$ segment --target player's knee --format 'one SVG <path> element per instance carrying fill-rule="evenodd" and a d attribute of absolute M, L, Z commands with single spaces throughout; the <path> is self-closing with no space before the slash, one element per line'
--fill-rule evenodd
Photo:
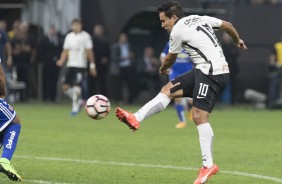
<path fill-rule="evenodd" d="M 193 111 L 192 116 L 192 118 L 195 123 L 196 124 L 200 124 L 200 118 L 201 120 L 200 113 L 196 111 Z"/>
<path fill-rule="evenodd" d="M 175 98 L 174 100 L 175 104 L 185 104 L 183 103 L 182 102 L 182 98 Z"/>
<path fill-rule="evenodd" d="M 70 87 L 69 85 L 62 85 L 62 89 L 63 91 L 67 91 Z"/>
<path fill-rule="evenodd" d="M 192 115 L 193 121 L 194 121 L 196 125 L 198 125 L 208 122 L 208 113 L 206 113 L 198 109 L 193 109 Z"/>
<path fill-rule="evenodd" d="M 14 120 L 13 119 L 12 123 L 17 124 L 21 124 L 21 120 L 20 120 L 19 116 L 16 116 Z"/>
<path fill-rule="evenodd" d="M 162 93 L 168 96 L 169 97 L 171 97 L 170 90 L 170 88 L 168 84 L 162 87 L 164 88 L 161 89 L 161 93 Z"/>

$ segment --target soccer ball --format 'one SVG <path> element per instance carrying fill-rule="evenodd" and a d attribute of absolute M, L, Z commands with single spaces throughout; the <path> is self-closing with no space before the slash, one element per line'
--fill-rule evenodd
<path fill-rule="evenodd" d="M 93 95 L 95 96 L 91 96 L 87 101 L 85 105 L 85 109 L 88 116 L 92 118 L 97 120 L 105 118 L 109 113 L 110 111 L 111 106 L 110 102 L 107 97 L 106 97 L 102 95 Z"/>

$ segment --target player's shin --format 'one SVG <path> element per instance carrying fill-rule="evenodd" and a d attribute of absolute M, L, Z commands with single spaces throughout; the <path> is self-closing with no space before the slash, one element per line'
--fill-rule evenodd
<path fill-rule="evenodd" d="M 184 112 L 185 109 L 183 105 L 184 104 L 175 104 L 175 108 L 180 122 L 186 122 L 185 111 Z"/>
<path fill-rule="evenodd" d="M 76 86 L 74 86 L 73 89 L 72 104 L 72 112 L 77 112 L 75 113 L 79 112 L 80 106 L 81 89 L 81 87 L 77 86 Z"/>
<path fill-rule="evenodd" d="M 212 150 L 212 146 L 214 134 L 211 125 L 210 127 L 210 123 L 206 122 L 208 123 L 201 124 L 197 126 L 197 127 L 199 134 L 199 138 L 202 155 L 202 158 L 203 166 L 209 168 L 213 166 Z"/>
<path fill-rule="evenodd" d="M 15 124 L 13 123 L 9 125 L 8 126 L 4 131 L 3 142 L 3 147 L 2 158 L 7 158 L 5 159 L 11 160 L 12 157 L 16 148 L 19 134 L 20 134 L 21 126 L 21 124 Z"/>
<path fill-rule="evenodd" d="M 64 91 L 64 94 L 68 96 L 72 101 L 73 97 L 73 88 L 71 87 L 72 88 L 68 88 L 68 89 Z"/>
<path fill-rule="evenodd" d="M 157 96 L 147 103 L 140 109 L 134 114 L 134 115 L 139 122 L 140 122 L 149 117 L 155 114 L 160 112 L 165 109 L 170 102 L 171 100 L 169 97 L 162 93 L 159 93 Z"/>

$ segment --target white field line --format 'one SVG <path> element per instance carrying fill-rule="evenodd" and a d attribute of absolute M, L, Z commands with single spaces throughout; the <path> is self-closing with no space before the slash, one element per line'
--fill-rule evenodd
<path fill-rule="evenodd" d="M 24 179 L 24 182 L 36 183 L 41 184 L 69 184 L 71 183 L 59 182 L 46 181 L 40 180 L 30 180 L 26 179 L 28 180 Z"/>
<path fill-rule="evenodd" d="M 26 159 L 39 160 L 59 161 L 66 162 L 73 162 L 89 164 L 93 164 L 112 165 L 124 166 L 141 167 L 145 167 L 169 169 L 184 170 L 199 170 L 196 168 L 187 167 L 181 166 L 159 165 L 145 164 L 132 163 L 118 162 L 109 162 L 93 160 L 88 160 L 72 159 L 62 158 L 44 157 L 40 157 L 22 156 L 14 156 L 14 157 Z M 243 176 L 249 177 L 274 181 L 280 183 L 282 183 L 282 178 L 278 178 L 274 177 L 266 176 L 258 174 L 254 174 L 241 172 L 237 171 L 220 171 L 220 173 L 227 174 Z M 62 184 L 60 183 L 54 183 L 57 184 Z"/>
<path fill-rule="evenodd" d="M 70 183 L 56 182 L 49 181 L 37 180 L 25 179 L 22 181 L 31 183 L 44 184 L 72 184 Z M 7 181 L 11 181 L 8 179 L 0 179 L 0 181 L 4 181 L 2 182 Z"/>

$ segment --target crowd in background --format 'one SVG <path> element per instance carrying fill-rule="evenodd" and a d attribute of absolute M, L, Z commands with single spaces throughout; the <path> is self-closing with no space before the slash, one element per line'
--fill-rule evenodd
<path fill-rule="evenodd" d="M 201 0 L 202 3 L 247 3 L 255 5 L 264 4 L 268 4 L 272 5 L 281 4 L 282 2 L 282 0 Z"/>
<path fill-rule="evenodd" d="M 94 94 L 101 94 L 111 97 L 112 100 L 119 103 L 135 103 L 138 99 L 138 95 L 146 88 L 149 92 L 150 97 L 156 95 L 161 86 L 158 73 L 160 62 L 153 48 L 149 46 L 144 49 L 144 57 L 140 58 L 135 58 L 130 45 L 127 34 L 121 33 L 116 43 L 111 44 L 105 35 L 105 31 L 103 25 L 94 25 L 92 34 L 93 50 L 98 75 L 95 77 L 89 74 L 83 85 L 83 96 L 85 99 Z M 17 20 L 14 22 L 11 30 L 7 30 L 7 23 L 2 19 L 0 28 L 4 37 L 7 37 L 7 44 L 12 49 L 9 55 L 5 54 L 5 70 L 6 76 L 12 80 L 25 83 L 25 89 L 18 90 L 19 96 L 18 101 L 25 102 L 32 98 L 40 96 L 46 101 L 56 102 L 60 97 L 60 81 L 63 76 L 64 70 L 58 67 L 56 63 L 63 49 L 64 36 L 59 33 L 54 25 L 50 25 L 48 32 L 42 38 L 38 40 L 31 33 L 27 22 Z M 138 84 L 134 81 L 139 77 L 143 80 L 137 80 Z M 37 93 L 42 91 L 42 95 Z M 8 50 L 3 48 L 4 52 Z M 13 92 L 10 89 L 10 94 Z"/>
<path fill-rule="evenodd" d="M 83 96 L 85 99 L 94 94 L 102 94 L 111 98 L 112 102 L 123 103 L 134 103 L 143 98 L 149 99 L 156 95 L 167 79 L 162 77 L 157 73 L 160 65 L 159 53 L 155 53 L 154 48 L 148 45 L 143 51 L 143 57 L 136 58 L 132 50 L 130 42 L 126 33 L 120 33 L 116 42 L 112 44 L 108 41 L 103 25 L 98 24 L 94 26 L 91 34 L 94 47 L 93 50 L 98 75 L 94 77 L 88 74 L 87 80 L 83 82 Z M 23 82 L 26 87 L 18 91 L 19 95 L 17 100 L 23 102 L 27 101 L 31 98 L 37 98 L 41 95 L 44 101 L 56 102 L 62 98 L 60 82 L 64 72 L 64 69 L 59 68 L 56 63 L 62 51 L 64 40 L 64 36 L 59 33 L 54 25 L 50 25 L 48 32 L 42 38 L 38 40 L 31 34 L 28 22 L 18 20 L 14 21 L 11 30 L 7 30 L 7 25 L 5 21 L 0 20 L 1 44 L 6 43 L 0 47 L 3 52 L 0 57 L 7 62 L 3 62 L 7 78 L 13 81 Z M 236 100 L 236 76 L 239 71 L 237 60 L 239 53 L 237 49 L 233 46 L 232 41 L 227 35 L 222 35 L 222 47 L 231 71 L 231 80 L 229 85 L 223 94 L 221 102 L 233 105 Z M 280 90 L 281 77 L 278 72 L 281 48 L 277 43 L 274 51 L 270 58 L 269 89 L 268 99 L 270 103 L 280 98 Z M 8 93 L 13 95 L 13 91 L 9 89 L 9 81 L 8 83 Z M 6 42 L 2 41 L 6 36 Z"/>

